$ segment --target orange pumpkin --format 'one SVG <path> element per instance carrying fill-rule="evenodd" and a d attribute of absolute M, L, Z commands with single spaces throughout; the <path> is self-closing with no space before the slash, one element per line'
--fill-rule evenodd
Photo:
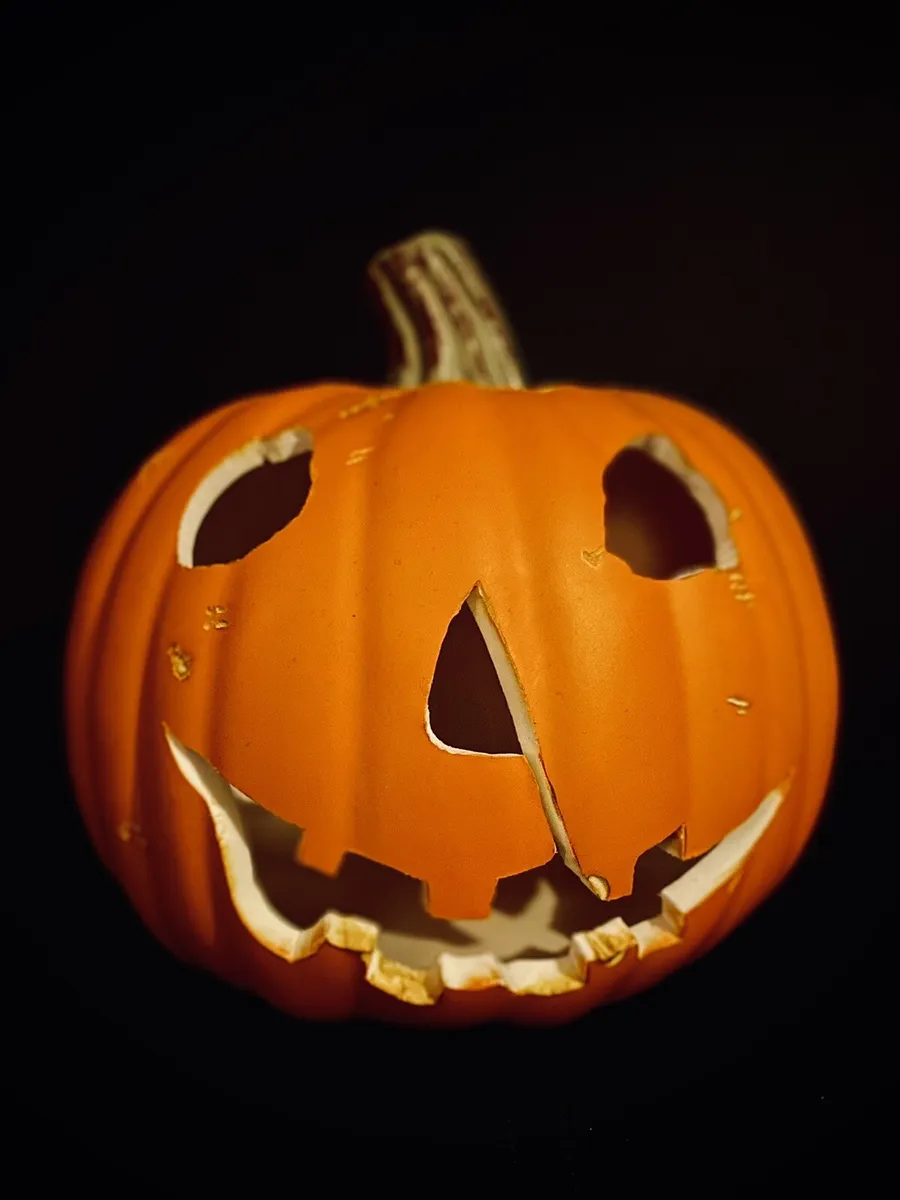
<path fill-rule="evenodd" d="M 836 729 L 837 675 L 830 622 L 813 559 L 798 520 L 770 470 L 740 438 L 703 412 L 655 394 L 565 386 L 525 390 L 501 314 L 459 242 L 428 234 L 380 256 L 373 270 L 405 355 L 393 387 L 324 384 L 234 402 L 194 422 L 145 464 L 105 522 L 83 573 L 70 635 L 67 696 L 70 756 L 80 802 L 95 845 L 151 929 L 175 952 L 301 1016 L 373 1015 L 459 1024 L 495 1016 L 552 1022 L 641 989 L 719 941 L 774 888 L 800 854 L 824 797 Z"/>

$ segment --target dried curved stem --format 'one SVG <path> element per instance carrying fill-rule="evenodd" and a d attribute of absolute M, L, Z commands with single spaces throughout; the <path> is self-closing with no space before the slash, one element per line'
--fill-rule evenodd
<path fill-rule="evenodd" d="M 370 263 L 369 274 L 390 323 L 398 353 L 391 381 L 395 386 L 412 387 L 431 382 L 463 380 L 495 387 L 524 388 L 525 380 L 509 324 L 479 265 L 464 241 L 447 233 L 428 231 L 381 251 Z"/>

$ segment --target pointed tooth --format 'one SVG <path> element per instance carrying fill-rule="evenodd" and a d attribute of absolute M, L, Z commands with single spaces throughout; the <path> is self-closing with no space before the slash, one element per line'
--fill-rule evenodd
<path fill-rule="evenodd" d="M 366 979 L 368 983 L 404 1002 L 422 1006 L 434 1004 L 444 988 L 437 965 L 427 969 L 413 969 L 388 958 L 376 947 L 371 953 L 362 955 L 366 966 Z"/>
<path fill-rule="evenodd" d="M 635 944 L 635 939 L 630 928 L 621 917 L 616 917 L 596 928 L 573 935 L 573 943 L 583 956 L 586 962 L 598 961 L 604 963 L 610 962 Z"/>
<path fill-rule="evenodd" d="M 552 959 L 517 960 L 504 964 L 503 973 L 507 988 L 514 993 L 549 996 L 577 990 L 584 986 L 585 978 L 568 954 L 562 958 Z"/>
<path fill-rule="evenodd" d="M 486 883 L 482 881 L 475 885 L 468 883 L 464 885 L 452 878 L 430 879 L 424 883 L 424 904 L 426 912 L 434 918 L 454 921 L 486 919 L 490 917 L 497 880 Z"/>
<path fill-rule="evenodd" d="M 376 923 L 353 916 L 348 916 L 331 910 L 324 916 L 325 939 L 333 947 L 347 950 L 362 954 L 374 952 L 381 927 Z"/>

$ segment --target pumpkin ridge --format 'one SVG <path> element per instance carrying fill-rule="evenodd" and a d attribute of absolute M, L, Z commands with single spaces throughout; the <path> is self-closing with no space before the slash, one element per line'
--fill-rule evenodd
<path fill-rule="evenodd" d="M 91 816 L 107 862 L 115 861 L 120 847 L 94 808 L 93 798 L 102 791 L 94 750 L 100 746 L 99 696 L 92 688 L 86 700 L 83 693 L 87 671 L 76 662 L 78 647 L 83 644 L 85 662 L 99 654 L 106 639 L 122 579 L 128 568 L 129 558 L 146 530 L 157 502 L 169 486 L 173 477 L 186 461 L 230 420 L 234 410 L 244 403 L 236 400 L 218 420 L 213 420 L 214 413 L 203 419 L 209 420 L 209 429 L 195 442 L 190 442 L 176 462 L 171 464 L 150 493 L 138 514 L 132 518 L 123 540 L 116 550 L 111 573 L 103 585 L 102 601 L 90 625 L 84 629 L 81 622 L 87 618 L 84 610 L 89 594 L 86 590 L 81 592 L 81 601 L 71 621 L 67 650 L 67 679 L 71 685 L 76 683 L 79 696 L 75 697 L 72 685 L 68 688 L 69 704 L 85 714 L 85 737 L 73 756 L 76 762 L 83 763 L 86 771 L 86 807 Z M 114 530 L 114 521 L 121 508 L 114 508 L 96 536 L 84 569 L 85 575 L 92 570 L 101 552 L 109 546 Z M 121 493 L 119 505 L 141 489 L 140 478 L 136 477 Z M 191 429 L 190 424 L 176 436 L 186 436 Z"/>
<path fill-rule="evenodd" d="M 803 624 L 799 617 L 792 587 L 788 583 L 793 577 L 793 568 L 787 563 L 776 538 L 770 533 L 770 521 L 774 522 L 774 515 L 762 498 L 766 488 L 765 473 L 770 470 L 760 457 L 756 463 L 749 454 L 750 465 L 757 469 L 764 468 L 761 486 L 754 489 L 748 486 L 744 472 L 735 464 L 733 454 L 728 461 L 728 466 L 739 491 L 746 499 L 742 501 L 742 509 L 755 505 L 759 510 L 759 529 L 777 570 L 777 585 L 782 593 L 782 603 L 793 628 L 793 636 L 790 640 L 793 668 L 792 673 L 797 681 L 802 698 L 803 712 L 799 724 L 801 729 L 810 729 L 810 699 L 807 679 L 808 665 L 805 659 L 805 642 Z M 675 420 L 690 430 L 697 440 L 708 447 L 708 441 L 701 423 L 681 402 L 661 396 L 667 406 L 672 406 Z M 758 660 L 762 665 L 766 678 L 772 678 L 771 665 L 764 650 L 760 622 L 755 619 L 749 622 L 757 647 Z M 718 423 L 723 431 L 735 442 L 734 451 L 740 456 L 742 449 L 739 438 L 724 423 Z M 806 754 L 805 737 L 804 748 L 794 769 L 802 769 Z M 789 523 L 794 520 L 793 512 L 786 514 Z M 772 714 L 766 713 L 767 722 L 773 720 Z M 778 522 L 779 529 L 783 529 L 783 524 Z"/>
<path fill-rule="evenodd" d="M 769 481 L 771 470 L 760 456 L 751 451 L 733 431 L 723 426 L 733 442 L 732 457 L 745 458 L 752 467 L 763 467 L 759 486 L 755 489 L 756 503 L 760 511 L 760 527 L 774 560 L 779 566 L 782 580 L 790 580 L 800 574 L 806 575 L 809 583 L 821 586 L 811 545 L 804 537 L 800 521 L 790 505 L 785 504 Z M 810 664 L 807 642 L 806 622 L 800 619 L 795 596 L 796 588 L 784 586 L 784 601 L 793 629 L 792 647 L 795 665 L 795 673 L 803 699 L 804 709 L 801 727 L 804 731 L 802 755 L 797 764 L 798 771 L 803 771 L 812 754 L 811 738 L 814 727 L 809 679 Z M 777 540 L 770 532 L 770 524 L 783 532 L 786 524 L 788 535 L 799 553 L 797 566 L 789 565 Z M 787 849 L 774 873 L 778 879 L 786 873 L 798 852 Z M 755 493 L 746 485 L 740 468 L 732 466 L 735 477 L 747 497 Z M 809 579 L 803 558 L 804 553 L 812 569 L 815 579 Z M 778 521 L 774 508 L 782 508 L 785 521 Z M 828 611 L 824 605 L 824 619 L 830 630 Z M 800 817 L 798 812 L 794 825 L 799 823 Z M 809 789 L 811 796 L 819 789 Z"/>
<path fill-rule="evenodd" d="M 696 421 L 681 401 L 638 393 L 629 396 L 638 408 L 649 415 L 662 403 L 662 420 L 657 422 L 671 432 L 673 442 L 683 455 L 683 442 L 679 436 L 679 431 L 698 443 L 714 462 L 717 458 L 709 439 L 707 422 L 712 422 L 714 429 L 725 428 L 719 421 L 698 411 Z M 763 671 L 758 690 L 762 696 L 768 693 L 766 682 L 771 673 L 766 659 L 760 622 L 748 610 L 746 625 L 756 650 L 753 661 L 755 667 Z M 763 764 L 756 755 L 756 774 L 752 783 L 742 787 L 748 797 L 748 813 L 764 787 Z M 719 469 L 731 478 L 730 483 L 746 496 L 750 495 L 730 460 L 717 456 Z M 678 637 L 678 644 L 682 667 L 679 678 L 686 679 L 690 677 L 684 669 L 687 657 L 684 637 Z M 684 841 L 690 857 L 696 857 L 689 831 L 685 828 Z M 719 483 L 710 484 L 727 511 L 728 504 Z M 741 569 L 743 558 L 740 547 L 732 535 L 731 542 L 737 555 L 737 569 Z M 720 578 L 727 569 L 718 565 L 709 569 L 711 578 Z M 680 598 L 677 592 L 669 591 L 670 604 Z M 687 460 L 694 470 L 699 470 L 692 456 L 688 455 Z M 772 720 L 771 711 L 766 711 L 763 721 L 767 724 Z M 763 744 L 763 733 L 759 731 L 756 740 L 757 744 Z M 754 706 L 752 719 L 761 715 L 758 707 Z M 688 742 L 688 754 L 695 741 L 692 737 Z M 693 772 L 689 772 L 688 779 L 694 778 Z M 677 621 L 679 632 L 682 624 Z"/>

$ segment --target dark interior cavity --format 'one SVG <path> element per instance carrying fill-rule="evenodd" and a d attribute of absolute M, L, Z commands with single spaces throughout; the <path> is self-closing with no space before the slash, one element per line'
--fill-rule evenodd
<path fill-rule="evenodd" d="M 298 864 L 293 856 L 302 831 L 252 803 L 243 810 L 245 834 L 253 856 L 258 883 L 276 909 L 297 926 L 307 929 L 329 910 L 376 921 L 382 928 L 379 944 L 384 953 L 414 967 L 428 967 L 443 950 L 458 954 L 509 951 L 508 957 L 530 958 L 563 952 L 568 938 L 575 932 L 594 928 L 617 916 L 630 925 L 660 915 L 660 890 L 685 873 L 696 862 L 682 862 L 654 846 L 637 860 L 632 893 L 622 899 L 604 902 L 595 897 L 556 854 L 545 865 L 499 881 L 492 904 L 492 913 L 519 920 L 521 927 L 510 940 L 509 922 L 489 919 L 456 923 L 432 917 L 425 911 L 423 885 L 419 880 L 352 853 L 346 855 L 338 874 L 334 878 Z M 554 898 L 551 913 L 537 916 L 526 911 L 542 880 L 550 884 Z"/>
<path fill-rule="evenodd" d="M 203 519 L 196 535 L 193 552 L 193 566 L 205 566 L 236 561 L 270 538 L 298 515 L 306 502 L 311 484 L 310 468 L 312 451 L 305 451 L 279 463 L 264 463 L 238 478 L 215 500 Z"/>
<path fill-rule="evenodd" d="M 428 701 L 430 724 L 435 736 L 448 746 L 488 754 L 522 754 L 521 748 L 510 711 L 489 652 L 468 603 L 464 603 L 450 623 L 441 647 Z"/>
<path fill-rule="evenodd" d="M 636 574 L 658 579 L 670 579 L 690 570 L 715 566 L 715 543 L 706 514 L 679 477 L 643 450 L 628 447 L 615 456 L 604 473 L 603 484 L 605 493 L 606 549 L 626 562 Z"/>

